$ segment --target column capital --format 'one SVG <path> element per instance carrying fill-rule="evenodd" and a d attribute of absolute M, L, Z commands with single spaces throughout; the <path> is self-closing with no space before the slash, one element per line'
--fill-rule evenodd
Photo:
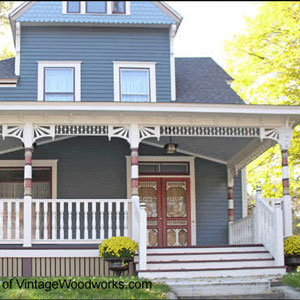
<path fill-rule="evenodd" d="M 139 125 L 137 124 L 132 124 L 130 125 L 129 134 L 129 138 L 130 148 L 133 149 L 138 149 L 140 141 L 140 132 Z"/>
<path fill-rule="evenodd" d="M 293 135 L 293 129 L 288 127 L 281 127 L 283 128 L 279 128 L 279 142 L 281 150 L 288 150 L 290 148 L 291 142 Z"/>
<path fill-rule="evenodd" d="M 227 166 L 227 183 L 228 187 L 233 187 L 234 185 L 235 170 L 233 166 Z"/>

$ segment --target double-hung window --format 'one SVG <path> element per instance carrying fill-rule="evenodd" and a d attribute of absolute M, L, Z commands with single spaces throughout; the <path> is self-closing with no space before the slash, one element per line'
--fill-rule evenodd
<path fill-rule="evenodd" d="M 79 1 L 67 1 L 67 13 L 80 13 L 81 11 L 81 2 Z"/>
<path fill-rule="evenodd" d="M 107 5 L 106 1 L 86 1 L 86 13 L 106 13 L 107 11 Z"/>
<path fill-rule="evenodd" d="M 112 4 L 112 13 L 115 14 L 125 14 L 126 12 L 126 8 L 125 1 L 113 1 Z"/>
<path fill-rule="evenodd" d="M 38 101 L 80 101 L 81 80 L 80 79 L 80 66 L 81 62 L 67 62 L 50 61 L 46 62 L 38 62 Z"/>
<path fill-rule="evenodd" d="M 67 68 L 49 67 L 45 67 L 44 70 L 44 101 L 75 101 L 74 78 L 74 68 Z"/>
<path fill-rule="evenodd" d="M 120 100 L 123 102 L 149 102 L 150 98 L 150 94 L 149 69 L 143 68 L 138 69 L 136 68 L 120 68 Z"/>
<path fill-rule="evenodd" d="M 155 63 L 151 62 L 122 62 L 114 61 L 114 97 L 115 101 L 126 102 L 156 102 L 156 82 Z"/>

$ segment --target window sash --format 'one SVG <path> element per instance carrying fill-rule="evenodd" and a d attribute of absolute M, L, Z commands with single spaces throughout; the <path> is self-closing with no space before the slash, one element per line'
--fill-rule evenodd
<path fill-rule="evenodd" d="M 73 67 L 45 67 L 44 70 L 44 101 L 74 101 L 75 99 L 75 68 Z M 47 88 L 47 71 L 49 70 L 72 70 L 72 82 L 70 83 L 72 86 L 72 91 L 69 91 L 67 87 L 66 86 L 67 91 L 60 91 L 62 90 L 56 91 L 48 91 Z M 61 87 L 57 88 L 61 90 Z M 51 99 L 51 96 L 55 98 Z M 73 97 L 68 97 L 71 96 Z"/>
<path fill-rule="evenodd" d="M 107 12 L 107 1 L 86 1 L 86 13 L 97 14 L 106 14 Z M 104 11 L 89 11 L 89 5 L 92 5 L 90 4 L 94 5 L 96 2 L 100 2 L 104 4 Z"/>
<path fill-rule="evenodd" d="M 81 1 L 67 1 L 67 13 L 81 13 Z M 76 10 L 70 10 L 70 4 L 73 4 L 73 6 L 76 2 L 78 6 L 78 9 Z"/>
<path fill-rule="evenodd" d="M 150 92 L 150 69 L 148 68 L 120 68 L 119 79 L 120 77 L 120 101 L 127 102 L 149 102 L 151 97 Z M 146 91 L 145 92 L 133 91 L 128 92 L 123 90 L 125 85 L 123 76 L 122 72 L 124 71 L 140 72 L 142 71 L 147 73 L 147 86 L 145 87 Z M 140 96 L 140 99 L 136 98 L 134 99 L 135 96 Z M 144 96 L 144 99 L 141 98 Z"/>

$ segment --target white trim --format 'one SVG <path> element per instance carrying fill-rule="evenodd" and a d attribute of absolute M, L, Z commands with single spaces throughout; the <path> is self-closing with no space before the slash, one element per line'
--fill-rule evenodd
<path fill-rule="evenodd" d="M 169 36 L 170 48 L 170 68 L 171 86 L 171 101 L 176 101 L 176 84 L 175 65 L 174 47 L 174 43 L 176 32 L 176 25 L 172 25 L 170 28 Z"/>
<path fill-rule="evenodd" d="M 58 160 L 32 160 L 32 167 L 51 167 L 52 169 L 52 192 L 52 199 L 57 199 L 57 164 Z M 0 168 L 3 167 L 20 167 L 24 168 L 24 160 L 0 160 Z"/>
<path fill-rule="evenodd" d="M 131 8 L 130 1 L 125 1 L 125 9 L 126 15 L 130 15 L 131 13 Z"/>
<path fill-rule="evenodd" d="M 31 250 L 29 249 L 8 249 L 10 250 L 0 248 L 0 256 L 3 257 L 99 257 L 99 249 L 75 249 L 77 248 L 71 249 L 43 249 L 43 248 Z M 83 243 L 95 243 L 102 241 L 96 240 L 88 240 Z M 68 244 L 73 242 L 76 244 L 82 243 L 81 241 L 75 240 L 74 241 L 68 240 Z M 54 248 L 56 244 L 59 244 L 59 241 L 55 241 L 51 240 L 52 241 L 47 243 L 55 243 Z M 39 244 L 34 241 L 33 242 L 34 245 Z M 10 243 L 5 241 L 5 245 Z M 24 242 L 22 241 L 19 243 L 21 244 Z M 14 240 L 14 244 L 16 243 Z"/>
<path fill-rule="evenodd" d="M 191 244 L 195 246 L 197 242 L 196 239 L 196 228 L 197 230 L 196 223 L 196 195 L 195 172 L 195 157 L 177 156 L 139 156 L 139 162 L 149 162 L 153 161 L 158 162 L 189 162 L 190 174 L 184 176 L 180 175 L 180 177 L 185 178 L 190 178 L 190 196 L 191 218 Z M 131 197 L 131 157 L 126 155 L 126 163 L 127 173 L 126 171 L 127 177 L 126 176 L 127 183 L 127 198 L 130 199 Z M 166 177 L 170 178 L 174 177 L 178 178 L 178 175 L 168 175 Z M 156 177 L 152 175 L 148 177 Z M 164 177 L 164 176 L 159 175 L 159 177 Z M 146 178 L 147 176 L 142 175 Z"/>
<path fill-rule="evenodd" d="M 49 67 L 70 67 L 74 68 L 75 88 L 75 102 L 77 102 L 81 101 L 81 61 L 37 61 L 38 65 L 38 101 L 43 101 L 44 103 L 44 68 Z"/>
<path fill-rule="evenodd" d="M 112 13 L 112 7 L 113 1 L 106 1 L 106 13 L 109 15 L 113 14 Z"/>
<path fill-rule="evenodd" d="M 67 1 L 62 1 L 62 14 L 67 14 Z"/>
<path fill-rule="evenodd" d="M 20 52 L 21 46 L 21 26 L 20 22 L 16 22 L 16 39 L 15 46 L 16 50 L 15 63 L 15 75 L 18 76 L 20 75 L 20 58 L 21 50 Z"/>
<path fill-rule="evenodd" d="M 145 68 L 149 69 L 150 89 L 150 100 L 149 102 L 156 102 L 156 63 L 154 62 L 150 62 L 130 61 L 113 61 L 114 81 L 114 101 L 117 102 L 121 102 L 120 99 L 120 68 Z M 147 103 L 148 102 L 143 102 L 143 103 Z"/>
<path fill-rule="evenodd" d="M 81 1 L 80 4 L 81 5 L 80 14 L 86 14 L 86 1 Z"/>
<path fill-rule="evenodd" d="M 243 218 L 247 217 L 248 213 L 248 207 L 247 190 L 247 181 L 246 172 L 246 168 L 245 166 L 242 170 L 241 168 L 241 181 L 242 199 L 242 216 Z"/>

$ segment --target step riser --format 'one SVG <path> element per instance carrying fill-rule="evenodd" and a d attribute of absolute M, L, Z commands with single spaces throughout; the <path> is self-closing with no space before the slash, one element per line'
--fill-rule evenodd
<path fill-rule="evenodd" d="M 281 268 L 279 269 L 258 269 L 252 270 L 254 269 L 242 270 L 224 270 L 202 271 L 190 271 L 178 272 L 174 271 L 166 272 L 139 272 L 138 276 L 141 278 L 151 279 L 176 278 L 180 279 L 185 278 L 192 278 L 215 277 L 224 277 L 247 276 L 256 276 L 279 275 L 285 275 L 285 269 Z"/>
<path fill-rule="evenodd" d="M 209 248 L 155 248 L 147 249 L 147 253 L 151 254 L 154 253 L 163 253 L 161 254 L 168 253 L 209 253 L 230 252 L 248 252 L 263 251 L 267 250 L 263 247 L 254 247 L 248 246 L 250 247 L 229 247 Z"/>
<path fill-rule="evenodd" d="M 274 261 L 243 261 L 239 262 L 217 262 L 211 263 L 213 262 L 201 263 L 196 262 L 194 263 L 164 263 L 158 264 L 160 263 L 152 264 L 147 264 L 147 270 L 160 270 L 181 269 L 198 269 L 219 268 L 231 268 L 240 267 L 238 268 L 247 267 L 261 267 L 274 266 Z M 137 264 L 137 268 L 138 270 L 138 266 Z"/>
<path fill-rule="evenodd" d="M 200 260 L 216 260 L 237 259 L 259 259 L 272 258 L 272 256 L 268 253 L 255 253 L 243 254 L 231 253 L 229 254 L 204 254 L 198 255 L 194 254 L 188 255 L 147 255 L 147 261 L 151 262 L 158 261 L 181 261 Z M 135 261 L 138 261 L 137 257 Z"/>

